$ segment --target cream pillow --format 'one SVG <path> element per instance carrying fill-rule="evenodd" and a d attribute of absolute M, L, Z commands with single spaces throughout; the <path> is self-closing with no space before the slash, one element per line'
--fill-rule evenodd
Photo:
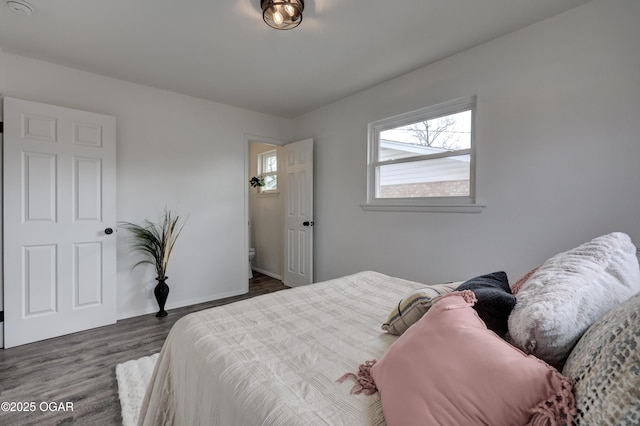
<path fill-rule="evenodd" d="M 383 325 L 382 329 L 394 335 L 401 335 L 412 325 L 416 322 L 428 311 L 435 299 L 456 289 L 463 282 L 453 282 L 455 283 L 438 284 L 415 290 L 399 301 L 397 308 L 392 311 Z"/>
<path fill-rule="evenodd" d="M 629 236 L 623 233 L 613 233 L 596 238 L 569 251 L 553 256 L 537 269 L 517 293 L 517 302 L 509 317 L 508 324 L 510 339 L 512 344 L 558 368 L 562 367 L 571 350 L 588 327 L 609 310 L 627 299 L 640 290 L 640 269 L 636 255 L 636 249 Z"/>

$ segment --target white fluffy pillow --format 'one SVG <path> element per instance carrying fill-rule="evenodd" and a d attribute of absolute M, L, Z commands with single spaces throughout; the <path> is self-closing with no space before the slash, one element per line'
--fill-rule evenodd
<path fill-rule="evenodd" d="M 517 302 L 508 320 L 510 340 L 512 344 L 558 368 L 562 366 L 573 347 L 589 326 L 612 308 L 640 291 L 640 269 L 636 255 L 636 249 L 629 236 L 623 233 L 612 233 L 594 239 L 571 250 L 556 255 L 546 261 L 524 284 L 517 294 Z"/>

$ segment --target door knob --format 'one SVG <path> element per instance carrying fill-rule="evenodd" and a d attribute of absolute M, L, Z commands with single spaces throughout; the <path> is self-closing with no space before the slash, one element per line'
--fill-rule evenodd
<path fill-rule="evenodd" d="M 303 224 L 303 226 L 314 226 L 314 222 L 312 221 L 304 221 Z"/>
<path fill-rule="evenodd" d="M 113 229 L 108 227 L 104 229 L 104 231 L 106 235 L 109 235 L 113 233 Z"/>

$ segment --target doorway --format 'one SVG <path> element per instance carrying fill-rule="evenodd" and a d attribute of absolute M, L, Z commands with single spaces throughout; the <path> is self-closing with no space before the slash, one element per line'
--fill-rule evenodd
<path fill-rule="evenodd" d="M 313 283 L 313 236 L 315 223 L 313 217 L 313 138 L 286 144 L 270 139 L 246 136 L 245 142 L 247 182 L 264 180 L 265 189 L 247 185 L 245 212 L 247 227 L 245 252 L 248 256 L 250 248 L 255 249 L 253 270 L 281 280 L 287 286 L 294 287 Z M 267 176 L 274 164 L 272 154 L 278 156 L 275 162 L 277 170 L 277 185 L 273 187 L 272 176 Z M 271 160 L 270 166 L 264 166 L 265 157 Z"/>
<path fill-rule="evenodd" d="M 282 186 L 284 177 L 282 171 L 283 148 L 282 143 L 262 138 L 249 138 L 248 143 L 248 172 L 247 181 L 260 176 L 265 180 L 265 186 L 259 187 L 249 186 L 248 203 L 248 248 L 256 251 L 252 264 L 252 270 L 282 281 L 283 279 L 283 261 L 284 245 L 283 238 L 284 234 L 283 225 L 284 207 Z"/>

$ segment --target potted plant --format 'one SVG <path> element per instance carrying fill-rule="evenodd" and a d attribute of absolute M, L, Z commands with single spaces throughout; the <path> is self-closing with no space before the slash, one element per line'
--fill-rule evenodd
<path fill-rule="evenodd" d="M 258 192 L 261 192 L 263 187 L 265 186 L 265 181 L 264 176 L 260 175 L 251 178 L 249 182 L 251 186 L 257 188 Z"/>
<path fill-rule="evenodd" d="M 132 267 L 132 270 L 139 265 L 148 263 L 154 265 L 157 276 L 155 280 L 159 281 L 154 290 L 154 294 L 159 306 L 159 310 L 155 317 L 163 317 L 168 315 L 164 308 L 169 292 L 169 286 L 165 283 L 168 278 L 166 272 L 170 256 L 175 243 L 182 230 L 184 224 L 179 224 L 181 218 L 176 215 L 174 216 L 170 210 L 165 209 L 161 222 L 157 224 L 145 219 L 144 224 L 140 225 L 129 222 L 120 222 L 119 225 L 133 234 L 133 249 L 141 253 L 145 257 Z"/>

